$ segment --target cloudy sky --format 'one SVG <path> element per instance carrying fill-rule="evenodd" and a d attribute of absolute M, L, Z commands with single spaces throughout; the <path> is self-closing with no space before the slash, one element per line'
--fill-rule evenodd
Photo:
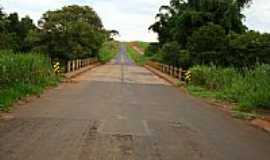
<path fill-rule="evenodd" d="M 29 15 L 36 21 L 40 18 L 42 14 L 48 10 L 52 10 L 60 8 L 65 5 L 76 4 L 85 5 L 89 5 L 93 7 L 97 12 L 102 19 L 103 22 L 106 29 L 115 29 L 120 31 L 121 35 L 120 40 L 124 40 L 128 41 L 133 40 L 156 41 L 156 35 L 148 31 L 148 27 L 155 21 L 155 15 L 158 11 L 159 7 L 164 4 L 168 4 L 169 0 L 0 0 L 0 5 L 4 7 L 4 11 L 8 13 L 17 11 L 21 16 Z M 248 9 L 244 11 L 247 17 L 245 22 L 251 29 L 258 30 L 262 32 L 270 32 L 270 7 L 269 0 L 253 0 L 253 5 Z"/>

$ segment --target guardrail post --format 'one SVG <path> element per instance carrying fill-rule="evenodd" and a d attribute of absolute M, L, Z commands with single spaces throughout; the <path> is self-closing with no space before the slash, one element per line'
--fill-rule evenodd
<path fill-rule="evenodd" d="M 177 74 L 178 70 L 175 66 L 174 68 L 174 77 L 177 77 Z"/>
<path fill-rule="evenodd" d="M 75 62 L 76 61 L 72 60 L 72 71 L 76 70 L 75 69 Z"/>
<path fill-rule="evenodd" d="M 181 82 L 182 80 L 182 68 L 179 68 L 179 71 L 178 78 Z"/>
<path fill-rule="evenodd" d="M 68 61 L 67 64 L 67 72 L 70 72 L 70 61 Z"/>

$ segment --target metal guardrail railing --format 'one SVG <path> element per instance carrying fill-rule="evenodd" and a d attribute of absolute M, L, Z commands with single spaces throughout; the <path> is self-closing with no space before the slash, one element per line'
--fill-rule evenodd
<path fill-rule="evenodd" d="M 96 58 L 89 58 L 85 59 L 80 59 L 72 60 L 67 62 L 66 71 L 67 73 L 72 72 L 73 72 L 82 68 L 86 67 L 90 65 L 98 62 L 98 59 Z"/>
<path fill-rule="evenodd" d="M 181 68 L 175 67 L 171 65 L 168 65 L 157 62 L 152 61 L 148 61 L 150 62 L 146 62 L 148 63 L 146 64 L 158 70 L 171 76 L 180 80 L 181 81 L 183 81 L 185 77 L 184 74 L 185 76 L 186 71 Z"/>

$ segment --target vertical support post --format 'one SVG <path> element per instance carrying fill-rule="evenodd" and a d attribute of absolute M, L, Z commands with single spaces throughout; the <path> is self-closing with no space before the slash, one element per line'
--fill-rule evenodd
<path fill-rule="evenodd" d="M 173 76 L 173 66 L 170 66 L 170 75 Z"/>
<path fill-rule="evenodd" d="M 70 61 L 68 61 L 67 64 L 67 71 L 69 74 L 70 70 L 70 64 L 71 66 Z"/>
<path fill-rule="evenodd" d="M 72 71 L 76 70 L 75 69 L 75 62 L 76 61 L 72 60 Z"/>
<path fill-rule="evenodd" d="M 182 68 L 179 68 L 179 71 L 178 78 L 181 82 L 182 80 Z"/>

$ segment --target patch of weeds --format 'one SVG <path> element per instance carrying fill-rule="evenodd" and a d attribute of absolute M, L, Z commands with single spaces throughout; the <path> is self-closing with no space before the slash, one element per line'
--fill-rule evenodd
<path fill-rule="evenodd" d="M 105 63 L 108 62 L 116 56 L 119 50 L 119 43 L 114 41 L 109 41 L 111 42 L 105 42 L 99 52 L 98 56 L 99 60 L 101 63 Z"/>
<path fill-rule="evenodd" d="M 234 110 L 231 112 L 233 117 L 238 119 L 251 120 L 256 118 L 259 116 L 255 113 L 251 113 L 243 112 L 235 110 Z"/>
<path fill-rule="evenodd" d="M 133 47 L 128 46 L 127 49 L 128 57 L 133 60 L 136 64 L 141 65 L 147 64 L 145 63 L 148 61 L 148 57 L 147 57 L 143 55 L 142 55 L 132 48 Z"/>
<path fill-rule="evenodd" d="M 177 87 L 181 87 L 186 85 L 186 83 L 182 81 L 178 80 L 177 79 L 176 85 Z"/>

